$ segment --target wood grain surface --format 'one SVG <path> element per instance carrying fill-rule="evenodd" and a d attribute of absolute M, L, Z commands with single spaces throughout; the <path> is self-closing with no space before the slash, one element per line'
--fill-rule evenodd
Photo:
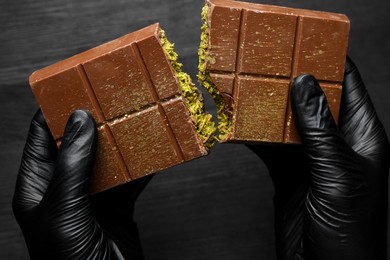
<path fill-rule="evenodd" d="M 90 0 L 44 1 L 30 0 L 4 1 L 0 2 L 0 195 L 0 259 L 29 259 L 21 232 L 12 214 L 11 203 L 18 167 L 30 121 L 37 107 L 28 85 L 28 75 L 37 69 L 158 21 L 170 40 L 175 43 L 185 70 L 195 79 L 201 20 L 199 16 L 203 0 L 158 1 L 154 0 Z M 146 259 L 213 259 L 245 259 L 275 259 L 272 200 L 273 187 L 264 164 L 243 145 L 217 144 L 209 156 L 199 159 L 157 174 L 137 202 L 135 216 L 138 222 Z M 390 46 L 388 30 L 390 26 L 389 3 L 382 0 L 329 1 L 281 0 L 258 2 L 346 13 L 350 17 L 352 24 L 349 53 L 358 65 L 379 115 L 388 133 L 390 133 L 390 95 L 388 79 L 389 71 Z M 210 98 L 206 95 L 207 109 L 215 114 L 215 109 Z"/>

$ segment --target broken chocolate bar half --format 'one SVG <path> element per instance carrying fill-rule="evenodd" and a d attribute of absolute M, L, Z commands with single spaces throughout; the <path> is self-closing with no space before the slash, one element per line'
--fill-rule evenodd
<path fill-rule="evenodd" d="M 202 12 L 203 25 L 199 53 L 199 69 L 198 80 L 208 90 L 218 106 L 219 141 L 291 143 L 299 143 L 300 139 L 295 126 L 289 101 L 290 83 L 297 76 L 304 73 L 312 74 L 318 79 L 328 101 L 332 113 L 337 123 L 349 32 L 349 20 L 345 15 L 332 13 L 258 4 L 227 0 L 207 0 Z"/>
<path fill-rule="evenodd" d="M 93 173 L 91 177 L 91 192 L 96 193 L 198 157 L 206 155 L 214 140 L 215 127 L 210 115 L 204 112 L 203 99 L 188 75 L 182 71 L 172 44 L 168 41 L 163 30 L 156 24 L 147 27 L 37 71 L 30 76 L 30 85 L 42 111 L 54 138 L 60 142 L 68 117 L 75 109 L 84 109 L 91 112 L 98 126 L 98 149 Z"/>

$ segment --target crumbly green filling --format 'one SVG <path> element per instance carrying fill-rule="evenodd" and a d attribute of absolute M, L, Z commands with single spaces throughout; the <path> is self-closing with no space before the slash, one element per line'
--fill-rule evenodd
<path fill-rule="evenodd" d="M 208 23 L 207 19 L 208 13 L 208 7 L 207 2 L 202 9 L 201 17 L 202 17 L 203 24 L 201 28 L 201 39 L 200 46 L 198 52 L 199 57 L 198 74 L 198 79 L 199 83 L 205 87 L 212 97 L 217 107 L 218 127 L 219 133 L 218 140 L 222 141 L 226 139 L 231 129 L 231 122 L 228 110 L 224 99 L 214 84 L 208 72 L 206 71 L 205 62 L 207 58 L 208 44 Z"/>
<path fill-rule="evenodd" d="M 189 75 L 182 71 L 182 64 L 178 62 L 178 56 L 174 49 L 174 44 L 170 43 L 167 38 L 164 31 L 160 29 L 160 40 L 162 47 L 170 62 L 173 68 L 175 74 L 179 81 L 180 87 L 187 106 L 193 118 L 198 135 L 201 140 L 206 148 L 209 149 L 213 146 L 215 139 L 216 127 L 211 114 L 206 114 L 204 110 L 204 103 L 203 98 L 194 84 L 191 79 Z"/>

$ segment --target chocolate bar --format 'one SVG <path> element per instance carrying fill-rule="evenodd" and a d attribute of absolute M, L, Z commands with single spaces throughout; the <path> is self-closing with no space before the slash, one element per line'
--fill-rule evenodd
<path fill-rule="evenodd" d="M 75 109 L 84 109 L 91 112 L 98 126 L 98 147 L 96 161 L 91 179 L 91 192 L 95 193 L 164 169 L 207 154 L 214 140 L 215 127 L 210 114 L 205 114 L 202 97 L 187 74 L 181 71 L 181 65 L 177 60 L 177 55 L 173 50 L 173 45 L 168 40 L 157 23 L 147 27 L 37 71 L 30 76 L 30 85 L 42 111 L 54 138 L 60 143 L 68 117 Z"/>
<path fill-rule="evenodd" d="M 220 141 L 241 142 L 299 143 L 300 141 L 292 116 L 289 94 L 290 82 L 300 74 L 307 73 L 315 75 L 324 91 L 334 118 L 337 122 L 338 117 L 345 61 L 348 43 L 349 21 L 345 15 L 332 13 L 226 0 L 207 0 L 202 12 L 203 25 L 199 53 L 199 69 L 198 80 L 210 93 L 218 106 L 219 136 Z"/>

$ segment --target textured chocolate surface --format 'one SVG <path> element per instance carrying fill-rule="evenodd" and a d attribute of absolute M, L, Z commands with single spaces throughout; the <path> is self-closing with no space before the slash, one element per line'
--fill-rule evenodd
<path fill-rule="evenodd" d="M 91 111 L 98 125 L 98 147 L 97 158 L 92 179 L 91 192 L 97 192 L 109 188 L 207 154 L 207 152 L 199 138 L 189 112 L 183 99 L 178 81 L 159 41 L 159 25 L 155 24 L 137 31 L 33 73 L 30 78 L 30 84 L 55 139 L 60 140 L 67 120 L 71 112 L 77 109 L 85 109 Z"/>
<path fill-rule="evenodd" d="M 338 14 L 249 3 L 226 0 L 207 0 L 208 10 L 208 47 L 205 66 L 214 84 L 227 103 L 227 109 L 232 121 L 231 131 L 225 141 L 253 141 L 297 143 L 299 139 L 291 113 L 289 101 L 290 81 L 300 74 L 307 73 L 313 74 L 319 81 L 327 97 L 333 116 L 337 120 L 339 110 L 344 67 L 348 43 L 349 21 L 346 16 Z"/>

